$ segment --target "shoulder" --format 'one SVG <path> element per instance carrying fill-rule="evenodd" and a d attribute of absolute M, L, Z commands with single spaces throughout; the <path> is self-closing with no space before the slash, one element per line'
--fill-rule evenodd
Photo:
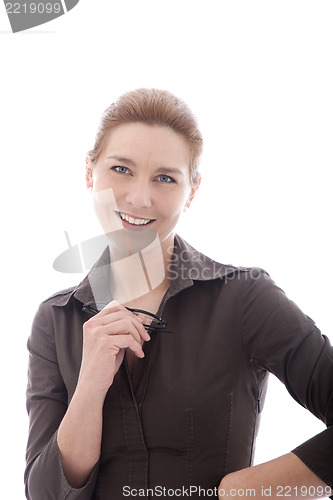
<path fill-rule="evenodd" d="M 74 332 L 80 332 L 82 327 L 83 314 L 82 309 L 83 305 L 80 300 L 76 300 L 75 293 L 78 288 L 74 286 L 56 292 L 44 299 L 39 305 L 33 319 L 29 340 L 29 346 L 39 353 L 41 349 L 54 349 L 56 345 L 68 342 L 68 338 L 73 338 Z"/>
<path fill-rule="evenodd" d="M 33 322 L 33 328 L 40 327 L 45 329 L 50 326 L 53 322 L 53 318 L 57 316 L 57 311 L 65 307 L 69 304 L 78 287 L 74 286 L 56 292 L 45 298 L 39 305 L 35 314 Z"/>
<path fill-rule="evenodd" d="M 38 308 L 36 312 L 34 322 L 39 319 L 44 317 L 51 310 L 53 305 L 62 305 L 67 304 L 71 297 L 74 293 L 76 287 L 69 287 L 71 288 L 64 289 L 56 292 L 47 297 L 40 303 Z"/>
<path fill-rule="evenodd" d="M 245 281 L 250 282 L 259 282 L 266 279 L 270 279 L 268 272 L 260 267 L 252 267 L 236 266 L 232 264 L 225 264 L 214 260 L 196 249 L 184 240 L 178 235 L 176 235 L 175 244 L 175 248 L 171 264 L 173 272 L 182 271 L 182 276 L 197 281 L 211 281 L 219 278 L 226 282 L 241 282 Z"/>
<path fill-rule="evenodd" d="M 52 294 L 46 298 L 42 301 L 42 304 L 52 304 L 50 305 L 61 303 L 68 300 L 73 294 L 75 291 L 77 287 L 73 286 L 56 292 Z"/>

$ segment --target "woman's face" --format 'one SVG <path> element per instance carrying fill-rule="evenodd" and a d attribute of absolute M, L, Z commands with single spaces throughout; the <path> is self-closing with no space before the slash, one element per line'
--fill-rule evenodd
<path fill-rule="evenodd" d="M 122 124 L 111 132 L 102 152 L 92 169 L 88 164 L 86 175 L 87 187 L 92 188 L 93 194 L 97 201 L 97 206 L 105 208 L 96 211 L 105 232 L 123 228 L 129 231 L 142 231 L 146 228 L 150 227 L 158 233 L 160 242 L 172 241 L 174 229 L 179 218 L 185 208 L 189 206 L 197 188 L 193 188 L 190 181 L 189 163 L 190 159 L 190 149 L 185 140 L 171 129 L 166 127 L 145 125 L 141 123 Z"/>

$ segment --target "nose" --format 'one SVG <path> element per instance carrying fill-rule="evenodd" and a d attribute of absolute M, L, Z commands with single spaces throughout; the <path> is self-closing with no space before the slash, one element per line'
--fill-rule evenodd
<path fill-rule="evenodd" d="M 148 180 L 138 178 L 134 180 L 129 184 L 125 199 L 128 204 L 135 208 L 150 208 L 152 204 L 152 195 L 150 183 Z"/>

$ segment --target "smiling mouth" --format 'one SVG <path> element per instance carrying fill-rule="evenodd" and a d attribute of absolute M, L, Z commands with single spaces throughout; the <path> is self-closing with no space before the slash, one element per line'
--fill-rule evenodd
<path fill-rule="evenodd" d="M 121 212 L 117 212 L 117 213 L 122 220 L 134 226 L 146 226 L 156 220 L 157 219 L 149 219 L 135 218 L 126 214 Z"/>

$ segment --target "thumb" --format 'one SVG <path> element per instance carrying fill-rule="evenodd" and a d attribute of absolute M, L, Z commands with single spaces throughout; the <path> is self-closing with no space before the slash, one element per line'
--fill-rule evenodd
<path fill-rule="evenodd" d="M 103 309 L 117 308 L 118 307 L 122 305 L 116 300 L 113 300 L 107 304 Z"/>

